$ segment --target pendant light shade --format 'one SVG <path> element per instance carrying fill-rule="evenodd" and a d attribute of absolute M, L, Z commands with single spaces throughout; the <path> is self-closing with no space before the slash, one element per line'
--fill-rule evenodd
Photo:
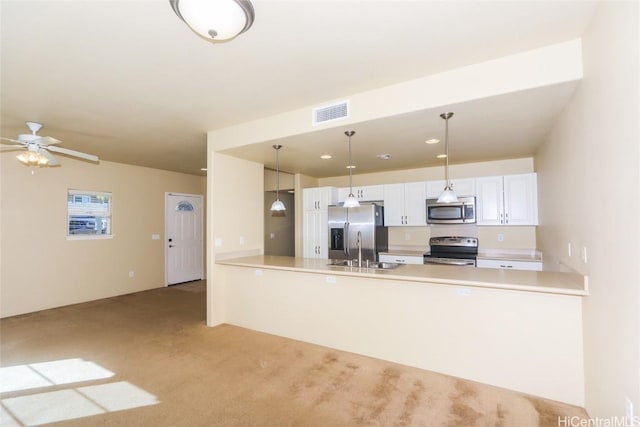
<path fill-rule="evenodd" d="M 450 112 L 446 112 L 441 114 L 440 113 L 440 117 L 445 120 L 445 155 L 446 153 L 445 162 L 445 178 L 446 182 L 445 187 L 443 191 L 438 198 L 437 203 L 449 203 L 458 202 L 458 198 L 453 190 L 449 177 L 449 149 L 448 126 L 448 120 L 452 117 L 454 113 Z"/>
<path fill-rule="evenodd" d="M 190 29 L 200 36 L 210 41 L 220 42 L 232 39 L 249 29 L 252 25 L 255 17 L 253 7 L 250 1 L 246 0 L 170 0 L 171 6 L 180 19 L 184 21 Z"/>
<path fill-rule="evenodd" d="M 353 194 L 352 187 L 352 171 L 353 167 L 351 159 L 351 138 L 355 133 L 355 131 L 346 131 L 344 135 L 348 136 L 349 152 L 348 164 L 349 172 L 349 186 L 350 190 L 348 195 L 343 205 L 343 206 L 348 208 L 360 206 L 359 202 Z"/>
<path fill-rule="evenodd" d="M 273 213 L 286 211 L 286 208 L 283 202 L 279 200 L 279 151 L 282 147 L 282 145 L 273 145 L 273 147 L 276 151 L 276 199 L 269 210 Z"/>

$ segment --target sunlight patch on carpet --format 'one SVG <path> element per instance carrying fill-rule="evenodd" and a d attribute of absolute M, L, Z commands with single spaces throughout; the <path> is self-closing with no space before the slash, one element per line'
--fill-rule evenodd
<path fill-rule="evenodd" d="M 126 381 L 120 381 L 102 384 L 71 387 L 60 390 L 32 392 L 25 395 L 0 399 L 0 427 L 31 426 L 74 419 L 112 412 L 153 405 L 160 403 L 156 396 Z M 102 380 L 113 377 L 114 373 L 93 362 L 77 358 L 5 367 L 0 368 L 0 392 L 5 393 L 78 383 Z"/>
<path fill-rule="evenodd" d="M 46 362 L 6 367 L 0 368 L 0 393 L 23 390 L 35 388 L 101 379 L 112 377 L 114 373 L 92 362 L 77 358 Z"/>

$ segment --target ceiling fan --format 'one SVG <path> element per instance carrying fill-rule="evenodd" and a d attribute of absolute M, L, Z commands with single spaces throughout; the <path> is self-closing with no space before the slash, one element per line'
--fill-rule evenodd
<path fill-rule="evenodd" d="M 56 146 L 63 141 L 47 136 L 40 136 L 36 133 L 44 126 L 39 123 L 29 121 L 25 123 L 31 131 L 31 134 L 20 134 L 17 139 L 13 139 L 4 137 L 0 137 L 0 143 L 8 145 L 0 146 L 3 151 L 26 150 L 26 152 L 18 155 L 17 158 L 23 163 L 29 166 L 59 166 L 60 164 L 51 152 L 54 152 L 95 162 L 100 161 L 97 156 L 68 149 Z"/>

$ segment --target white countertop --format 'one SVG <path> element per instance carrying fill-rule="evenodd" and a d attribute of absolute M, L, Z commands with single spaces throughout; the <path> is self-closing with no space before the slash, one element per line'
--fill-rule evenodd
<path fill-rule="evenodd" d="M 328 259 L 322 259 L 258 255 L 245 257 L 220 260 L 216 264 L 246 267 L 284 270 L 322 274 L 339 275 L 440 284 L 461 286 L 490 288 L 580 296 L 588 296 L 587 277 L 573 272 L 505 270 L 501 269 L 487 269 L 442 265 L 400 265 L 397 269 L 386 270 L 352 267 L 330 266 Z"/>

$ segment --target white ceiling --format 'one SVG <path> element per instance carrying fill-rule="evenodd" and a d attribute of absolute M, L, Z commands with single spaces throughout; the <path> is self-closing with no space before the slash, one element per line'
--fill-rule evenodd
<path fill-rule="evenodd" d="M 1 136 L 12 137 L 26 132 L 25 120 L 44 122 L 42 133 L 63 140 L 63 147 L 99 155 L 101 159 L 196 174 L 206 163 L 206 132 L 450 69 L 580 37 L 595 7 L 594 1 L 345 1 L 253 1 L 257 19 L 249 31 L 228 43 L 214 45 L 197 37 L 176 17 L 167 0 L 149 1 L 1 1 Z M 516 157 L 532 154 L 571 95 L 576 84 L 564 84 L 447 107 L 457 114 L 450 121 L 452 163 Z M 431 165 L 442 146 L 428 147 L 422 141 L 431 136 L 442 137 L 443 123 L 435 110 L 359 124 L 353 139 L 355 173 Z M 282 169 L 317 176 L 345 175 L 346 138 L 340 128 L 283 141 Z M 228 152 L 274 166 L 272 142 L 236 149 Z M 380 153 L 391 153 L 393 159 L 383 162 L 373 157 Z M 319 162 L 318 156 L 326 152 L 335 155 L 331 161 Z M 522 108 L 512 108 L 516 100 Z"/>

